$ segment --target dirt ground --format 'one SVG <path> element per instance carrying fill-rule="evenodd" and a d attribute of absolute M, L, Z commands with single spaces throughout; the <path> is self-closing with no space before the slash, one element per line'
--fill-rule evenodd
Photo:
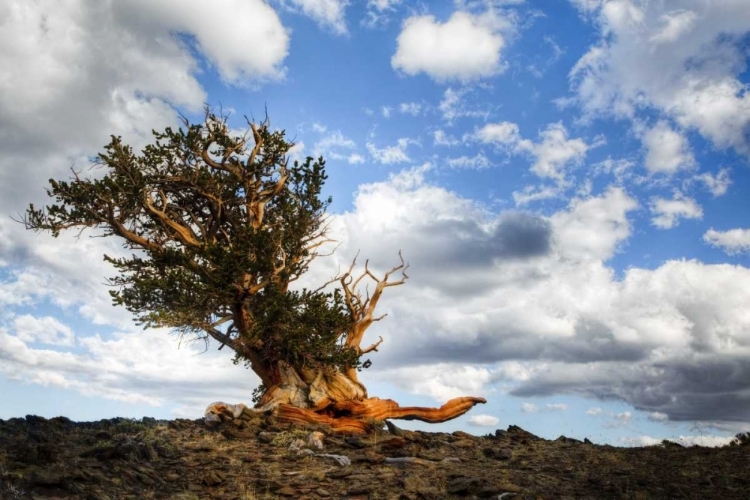
<path fill-rule="evenodd" d="M 394 427 L 364 437 L 321 434 L 311 436 L 311 430 L 279 425 L 264 417 L 247 418 L 208 429 L 201 420 L 162 421 L 117 419 L 77 423 L 63 417 L 51 419 L 29 416 L 0 422 L 0 500 L 47 499 L 111 500 L 120 499 L 307 499 L 461 499 L 465 498 L 524 499 L 750 499 L 750 447 L 684 448 L 678 445 L 641 448 L 618 448 L 563 438 L 543 440 L 514 425 L 481 438 L 457 431 L 453 434 L 405 431 Z"/>

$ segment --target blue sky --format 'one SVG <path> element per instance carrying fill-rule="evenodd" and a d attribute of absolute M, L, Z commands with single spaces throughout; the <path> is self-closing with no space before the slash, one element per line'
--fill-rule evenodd
<path fill-rule="evenodd" d="M 390 317 L 374 326 L 369 336 L 386 340 L 363 377 L 372 395 L 430 407 L 458 395 L 484 395 L 489 403 L 435 429 L 461 429 L 480 434 L 514 423 L 550 439 L 561 434 L 620 445 L 651 444 L 665 438 L 716 445 L 750 428 L 750 268 L 750 169 L 750 103 L 748 67 L 750 16 L 745 0 L 623 0 L 410 2 L 406 0 L 220 0 L 149 0 L 40 2 L 10 0 L 0 7 L 0 208 L 7 216 L 0 220 L 0 418 L 36 414 L 87 420 L 117 416 L 198 417 L 211 401 L 248 402 L 258 379 L 214 346 L 182 345 L 168 331 L 136 329 L 126 311 L 111 307 L 103 279 L 114 274 L 100 256 L 123 251 L 114 239 L 32 234 L 10 219 L 32 202 L 42 205 L 47 178 L 67 178 L 71 164 L 82 169 L 114 133 L 140 148 L 148 142 L 151 130 L 177 124 L 180 114 L 200 120 L 204 103 L 232 112 L 231 126 L 242 129 L 245 115 L 261 120 L 267 107 L 271 123 L 296 141 L 293 158 L 323 155 L 327 159 L 334 231 L 342 244 L 332 258 L 316 261 L 305 283 L 323 283 L 359 251 L 379 270 L 388 270 L 401 249 L 412 267 L 407 285 L 390 290 L 380 306 Z"/>

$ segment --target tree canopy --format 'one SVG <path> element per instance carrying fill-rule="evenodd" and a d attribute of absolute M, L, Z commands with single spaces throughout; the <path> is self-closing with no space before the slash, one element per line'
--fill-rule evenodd
<path fill-rule="evenodd" d="M 50 231 L 55 237 L 64 229 L 75 227 L 99 227 L 106 235 L 123 237 L 126 247 L 139 251 L 127 258 L 104 257 L 122 273 L 109 281 L 117 288 L 110 292 L 116 304 L 125 306 L 146 327 L 171 327 L 197 338 L 213 338 L 236 351 L 238 359 L 252 361 L 258 352 L 267 359 L 326 365 L 355 366 L 359 360 L 356 352 L 340 341 L 354 319 L 344 303 L 341 291 L 290 291 L 288 286 L 305 272 L 321 244 L 328 242 L 325 211 L 331 200 L 322 200 L 319 193 L 327 177 L 323 157 L 290 164 L 287 156 L 294 143 L 285 140 L 285 131 L 270 131 L 267 121 L 258 126 L 249 124 L 254 146 L 249 146 L 247 136 L 232 135 L 226 118 L 207 111 L 205 123 L 191 124 L 184 120 L 184 128 L 153 132 L 155 141 L 138 154 L 114 135 L 95 163 L 106 172 L 99 178 L 82 178 L 78 171 L 70 182 L 51 180 L 48 194 L 57 202 L 41 210 L 30 207 L 25 221 L 28 228 Z"/>

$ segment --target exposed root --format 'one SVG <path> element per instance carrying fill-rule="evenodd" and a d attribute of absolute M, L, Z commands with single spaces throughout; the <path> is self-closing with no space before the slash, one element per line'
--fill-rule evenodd
<path fill-rule="evenodd" d="M 348 401 L 336 403 L 327 409 L 328 414 L 302 409 L 289 405 L 280 405 L 275 409 L 274 414 L 278 421 L 286 423 L 303 424 L 320 424 L 330 427 L 333 432 L 342 433 L 361 434 L 370 432 L 375 429 L 371 421 L 381 421 L 389 419 L 419 420 L 430 423 L 438 423 L 447 421 L 461 416 L 477 404 L 486 402 L 485 398 L 473 397 L 460 397 L 449 401 L 439 408 L 413 407 L 400 407 L 394 400 L 382 400 L 378 398 L 371 398 L 360 401 Z"/>

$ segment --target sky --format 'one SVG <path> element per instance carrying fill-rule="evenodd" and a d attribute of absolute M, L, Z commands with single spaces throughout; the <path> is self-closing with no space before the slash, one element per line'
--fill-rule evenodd
<path fill-rule="evenodd" d="M 460 395 L 484 396 L 489 402 L 446 424 L 403 423 L 403 427 L 484 434 L 515 424 L 548 439 L 562 435 L 622 446 L 650 445 L 668 439 L 688 444 L 720 445 L 750 428 L 750 119 L 750 11 L 745 0 L 535 0 L 415 2 L 407 0 L 59 0 L 6 0 L 0 4 L 0 319 L 0 419 L 34 414 L 88 420 L 116 417 L 198 418 L 212 401 L 249 402 L 259 379 L 216 346 L 185 343 L 167 329 L 140 330 L 125 309 L 112 307 L 105 280 L 116 274 L 101 256 L 123 254 L 121 242 L 90 231 L 53 237 L 28 231 L 14 220 L 31 204 L 45 205 L 47 179 L 68 179 L 72 168 L 96 175 L 89 162 L 115 134 L 139 150 L 151 141 L 151 131 L 179 125 L 180 116 L 201 121 L 204 103 L 231 114 L 230 125 L 238 130 L 266 116 L 293 141 L 292 159 L 323 155 L 326 160 L 333 236 L 341 243 L 333 256 L 317 260 L 300 286 L 323 284 L 358 253 L 381 273 L 398 263 L 399 250 L 410 264 L 408 283 L 387 290 L 378 309 L 389 316 L 369 330 L 363 346 L 382 335 L 384 342 L 361 377 L 372 395 L 411 405 L 435 406 Z"/>

